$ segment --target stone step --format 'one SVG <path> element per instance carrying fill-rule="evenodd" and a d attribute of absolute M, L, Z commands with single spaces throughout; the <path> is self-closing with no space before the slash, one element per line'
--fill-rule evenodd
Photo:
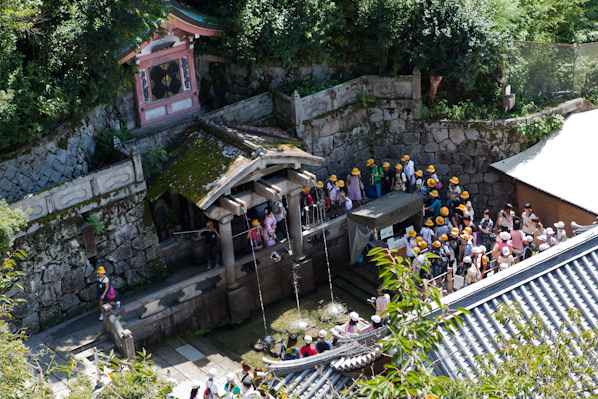
<path fill-rule="evenodd" d="M 351 282 L 343 278 L 336 278 L 333 282 L 333 290 L 339 288 L 345 291 L 359 300 L 364 301 L 369 298 L 376 295 L 375 288 L 363 288 L 361 283 L 354 277 L 348 277 Z"/>
<path fill-rule="evenodd" d="M 75 358 L 79 360 L 87 359 L 88 361 L 93 362 L 94 360 L 93 356 L 94 354 L 94 348 L 97 348 L 98 352 L 103 352 L 107 354 L 113 349 L 118 354 L 115 343 L 109 339 L 101 342 L 97 342 L 94 346 L 79 352 L 75 354 Z"/>
<path fill-rule="evenodd" d="M 103 344 L 107 342 L 110 344 L 115 345 L 110 339 L 109 335 L 105 332 L 104 332 L 93 340 L 93 341 L 82 343 L 80 346 L 69 349 L 71 353 L 77 356 L 81 356 L 79 355 L 90 350 L 93 352 L 93 347 L 99 347 Z"/>
<path fill-rule="evenodd" d="M 377 287 L 384 281 L 379 277 L 378 267 L 372 264 L 365 264 L 358 266 L 353 266 L 347 269 L 349 272 L 354 275 L 366 282 Z"/>

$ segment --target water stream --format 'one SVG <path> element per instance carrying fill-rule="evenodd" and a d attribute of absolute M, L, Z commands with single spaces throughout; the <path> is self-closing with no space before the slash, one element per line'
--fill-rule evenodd
<path fill-rule="evenodd" d="M 325 252 L 328 274 L 330 291 L 331 301 L 331 306 L 335 305 L 334 304 L 334 298 L 332 281 L 331 274 L 330 264 L 328 250 L 326 236 L 326 232 L 324 228 L 322 228 L 324 246 L 325 248 Z M 320 200 L 317 187 L 316 187 L 314 182 L 312 180 L 315 190 L 316 198 L 318 205 L 320 202 Z M 324 221 L 325 212 L 324 210 L 321 222 L 323 225 Z"/>

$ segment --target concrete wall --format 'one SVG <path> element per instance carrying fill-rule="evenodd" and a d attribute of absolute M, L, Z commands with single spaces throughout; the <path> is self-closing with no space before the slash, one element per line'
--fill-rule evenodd
<path fill-rule="evenodd" d="M 95 149 L 95 143 L 93 139 L 103 128 L 118 129 L 125 126 L 131 129 L 135 127 L 135 115 L 133 93 L 129 93 L 116 96 L 113 104 L 97 107 L 81 119 L 68 121 L 57 128 L 56 132 L 16 151 L 0 156 L 0 197 L 10 202 L 29 194 L 34 193 L 88 173 L 91 168 L 92 155 Z"/>
<path fill-rule="evenodd" d="M 355 64 L 337 65 L 320 65 L 300 66 L 286 70 L 276 65 L 256 65 L 252 64 L 246 65 L 227 63 L 222 58 L 210 55 L 204 55 L 195 57 L 195 64 L 196 76 L 200 85 L 200 98 L 202 105 L 213 109 L 222 107 L 278 87 L 288 81 L 303 81 L 313 79 L 319 82 L 335 79 L 345 79 L 351 76 L 357 76 L 376 73 L 378 69 L 372 66 Z"/>

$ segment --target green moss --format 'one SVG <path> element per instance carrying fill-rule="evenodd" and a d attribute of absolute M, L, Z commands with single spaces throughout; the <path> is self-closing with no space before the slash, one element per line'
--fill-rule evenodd
<path fill-rule="evenodd" d="M 145 226 L 148 227 L 152 227 L 153 225 L 153 221 L 149 204 L 149 201 L 145 200 L 144 203 L 144 207 L 143 214 L 142 218 Z"/>
<path fill-rule="evenodd" d="M 240 151 L 227 151 L 227 154 L 222 153 L 228 146 L 210 134 L 198 132 L 190 135 L 182 144 L 180 150 L 173 152 L 175 159 L 151 183 L 148 192 L 148 199 L 153 202 L 168 189 L 172 189 L 197 204 L 209 193 L 211 185 L 221 176 L 229 171 Z"/>

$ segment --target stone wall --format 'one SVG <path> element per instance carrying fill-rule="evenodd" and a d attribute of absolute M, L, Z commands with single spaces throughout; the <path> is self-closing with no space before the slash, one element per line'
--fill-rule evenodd
<path fill-rule="evenodd" d="M 243 65 L 227 63 L 222 58 L 210 55 L 203 55 L 195 58 L 196 69 L 196 75 L 200 85 L 200 98 L 202 105 L 215 109 L 276 88 L 288 81 L 303 81 L 313 79 L 319 82 L 334 79 L 346 79 L 350 77 L 376 73 L 378 69 L 372 66 L 354 64 L 340 65 L 321 65 L 299 66 L 286 70 L 276 65 Z"/>
<path fill-rule="evenodd" d="M 92 155 L 95 149 L 95 143 L 93 139 L 103 128 L 118 129 L 125 126 L 131 129 L 135 127 L 135 115 L 133 93 L 129 93 L 116 96 L 113 104 L 98 107 L 79 120 L 71 120 L 58 127 L 56 132 L 14 152 L 0 156 L 0 198 L 5 198 L 9 203 L 28 194 L 37 192 L 85 174 L 91 169 Z"/>

